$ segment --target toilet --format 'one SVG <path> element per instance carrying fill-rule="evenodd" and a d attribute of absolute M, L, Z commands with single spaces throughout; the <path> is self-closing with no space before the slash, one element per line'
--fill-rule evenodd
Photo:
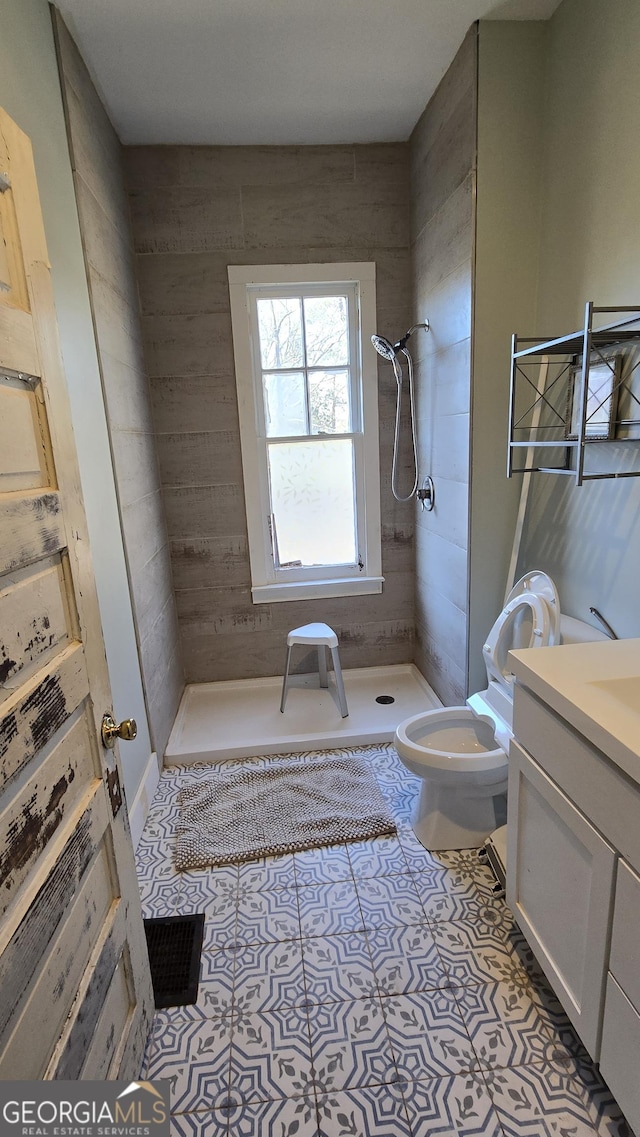
<path fill-rule="evenodd" d="M 556 587 L 548 574 L 535 570 L 522 577 L 510 592 L 504 608 L 492 628 L 482 651 L 488 678 L 487 689 L 471 696 L 465 705 L 427 711 L 407 719 L 397 727 L 394 742 L 402 763 L 423 781 L 412 824 L 415 834 L 427 850 L 479 848 L 490 833 L 502 824 L 508 776 L 508 751 L 512 725 L 514 678 L 509 668 L 508 653 L 513 649 L 553 646 L 563 642 L 582 642 L 608 638 L 605 634 L 578 620 L 561 615 Z"/>

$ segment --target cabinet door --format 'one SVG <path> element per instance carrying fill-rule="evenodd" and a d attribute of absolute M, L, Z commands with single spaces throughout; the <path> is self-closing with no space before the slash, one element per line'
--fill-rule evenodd
<path fill-rule="evenodd" d="M 507 900 L 517 921 L 593 1060 L 599 1056 L 606 964 L 616 857 L 615 852 L 566 796 L 518 744 L 513 742 L 510 753 L 507 877 Z"/>
<path fill-rule="evenodd" d="M 640 1132 L 640 1083 L 638 1077 L 638 1056 L 640 1052 L 640 1016 L 610 973 L 607 981 L 600 1067 L 602 1074 L 635 1133 Z"/>

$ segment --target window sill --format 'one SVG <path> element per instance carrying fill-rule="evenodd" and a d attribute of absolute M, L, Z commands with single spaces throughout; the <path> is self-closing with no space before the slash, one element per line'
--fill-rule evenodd
<path fill-rule="evenodd" d="M 321 598 L 340 597 L 381 593 L 384 577 L 350 578 L 308 581 L 293 581 L 252 587 L 252 599 L 254 604 L 317 599 Z"/>

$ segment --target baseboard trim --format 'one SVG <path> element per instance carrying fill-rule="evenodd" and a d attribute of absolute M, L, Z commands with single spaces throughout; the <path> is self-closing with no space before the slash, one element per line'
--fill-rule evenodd
<path fill-rule="evenodd" d="M 140 839 L 159 780 L 160 775 L 156 753 L 152 752 L 149 757 L 143 777 L 129 812 L 129 819 L 133 846 L 135 850 Z"/>

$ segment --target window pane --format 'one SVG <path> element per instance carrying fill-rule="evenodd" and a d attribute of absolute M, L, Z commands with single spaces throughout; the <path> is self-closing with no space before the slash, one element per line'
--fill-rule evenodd
<path fill-rule="evenodd" d="M 355 564 L 356 557 L 353 458 L 353 445 L 351 440 L 329 440 L 298 443 L 273 444 L 268 447 L 272 511 L 275 517 L 280 565 L 297 562 L 305 566 L 320 565 Z"/>
<path fill-rule="evenodd" d="M 262 367 L 266 369 L 285 367 L 294 367 L 303 365 L 302 335 L 301 326 L 301 306 L 299 298 L 258 298 L 257 308 Z"/>
<path fill-rule="evenodd" d="M 348 318 L 348 305 L 346 296 L 308 297 L 304 299 L 304 309 L 307 362 L 308 366 L 322 365 L 326 366 L 337 365 L 345 365 L 349 364 Z"/>
<path fill-rule="evenodd" d="M 271 437 L 276 436 L 307 435 L 304 376 L 303 372 L 280 372 L 263 375 L 266 435 Z"/>
<path fill-rule="evenodd" d="M 328 433 L 350 433 L 349 373 L 345 370 L 309 372 L 309 393 L 311 428 L 311 434 Z"/>

